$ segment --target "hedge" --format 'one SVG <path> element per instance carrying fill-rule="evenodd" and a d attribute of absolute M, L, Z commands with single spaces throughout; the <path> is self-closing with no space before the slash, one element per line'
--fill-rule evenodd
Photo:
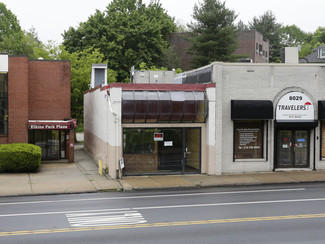
<path fill-rule="evenodd" d="M 10 173 L 29 172 L 33 172 L 37 171 L 40 165 L 41 159 L 41 148 L 35 145 L 24 143 L 15 143 L 11 144 L 4 144 L 0 145 L 0 173 Z"/>

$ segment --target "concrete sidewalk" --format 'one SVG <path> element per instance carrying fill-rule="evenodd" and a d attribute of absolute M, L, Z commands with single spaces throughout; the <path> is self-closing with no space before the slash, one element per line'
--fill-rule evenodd
<path fill-rule="evenodd" d="M 42 162 L 39 171 L 35 173 L 4 174 L 0 174 L 0 196 L 12 196 L 31 195 L 54 194 L 77 193 L 96 192 L 100 191 L 113 190 L 115 191 L 122 190 L 122 188 L 118 181 L 112 179 L 104 175 L 98 175 L 98 168 L 94 161 L 87 154 L 80 145 L 77 145 L 75 149 L 75 163 L 69 163 L 65 161 L 52 161 Z"/>
<path fill-rule="evenodd" d="M 75 163 L 69 163 L 64 161 L 54 162 L 42 162 L 39 172 L 33 173 L 9 174 L 0 174 L 0 196 L 10 196 L 33 195 L 52 194 L 79 193 L 105 191 L 118 191 L 172 189 L 190 189 L 203 187 L 226 186 L 251 185 L 276 184 L 311 182 L 325 182 L 325 171 L 293 171 L 271 172 L 251 174 L 237 174 L 217 176 L 199 175 L 174 175 L 140 176 L 130 176 L 115 180 L 106 175 L 98 176 L 98 167 L 93 159 L 86 153 L 81 145 L 77 145 L 75 149 Z"/>

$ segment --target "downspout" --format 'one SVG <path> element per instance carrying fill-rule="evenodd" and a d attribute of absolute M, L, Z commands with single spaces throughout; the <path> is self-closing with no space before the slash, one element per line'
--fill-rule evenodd
<path fill-rule="evenodd" d="M 115 133 L 115 140 L 116 144 L 115 155 L 117 161 L 118 159 L 118 124 L 119 118 L 117 113 L 113 110 L 110 98 L 110 96 L 108 96 L 108 101 L 110 112 L 114 115 Z M 117 166 L 116 171 L 116 177 L 118 180 L 119 176 L 119 169 Z M 109 131 L 107 127 L 107 140 L 109 137 Z M 108 161 L 108 148 L 107 150 L 107 163 Z M 109 95 L 109 88 L 107 88 L 107 92 Z M 107 112 L 107 120 L 109 116 Z"/>

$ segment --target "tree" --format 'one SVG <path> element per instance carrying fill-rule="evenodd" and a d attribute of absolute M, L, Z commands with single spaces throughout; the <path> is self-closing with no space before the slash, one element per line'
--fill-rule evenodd
<path fill-rule="evenodd" d="M 5 4 L 1 3 L 0 4 L 0 52 L 5 52 L 11 55 L 25 55 L 31 58 L 39 58 L 38 53 L 46 53 L 42 43 L 39 39 L 36 32 L 35 28 L 32 28 L 28 31 L 24 31 L 20 26 L 19 22 L 17 18 L 11 11 L 7 9 Z"/>
<path fill-rule="evenodd" d="M 20 26 L 19 22 L 16 16 L 8 9 L 7 8 L 5 4 L 1 3 L 0 4 L 0 52 L 6 52 L 10 54 L 23 54 L 24 52 L 24 46 L 26 45 L 22 45 L 22 43 L 24 39 L 24 35 L 23 31 Z"/>
<path fill-rule="evenodd" d="M 289 25 L 281 27 L 279 31 L 281 39 L 281 44 L 283 47 L 287 47 L 301 45 L 309 41 L 309 36 L 311 35 L 303 31 L 298 27 L 295 25 L 287 26 Z"/>
<path fill-rule="evenodd" d="M 193 14 L 195 22 L 191 22 L 188 26 L 190 30 L 189 39 L 192 45 L 189 49 L 189 54 L 193 55 L 193 68 L 203 66 L 215 61 L 228 61 L 232 59 L 232 53 L 236 50 L 238 43 L 236 33 L 236 26 L 233 24 L 237 16 L 233 10 L 226 8 L 225 3 L 218 0 L 205 0 L 201 3 L 195 4 Z"/>
<path fill-rule="evenodd" d="M 104 55 L 104 59 L 109 60 L 109 68 L 118 72 L 118 81 L 122 81 L 129 80 L 129 71 L 132 66 L 138 66 L 142 61 L 150 65 L 156 65 L 161 62 L 164 51 L 168 46 L 168 34 L 176 30 L 176 26 L 173 20 L 161 6 L 159 1 L 151 1 L 147 7 L 141 0 L 113 0 L 107 7 L 104 12 L 98 11 L 85 22 L 80 24 L 77 29 L 71 28 L 63 33 L 64 44 L 69 52 L 79 52 L 91 47 L 97 48 Z"/>
<path fill-rule="evenodd" d="M 11 11 L 7 9 L 6 5 L 2 3 L 0 3 L 0 29 L 1 33 L 0 38 L 1 43 L 7 35 L 8 36 L 18 32 L 22 32 L 19 22 L 17 18 Z"/>
<path fill-rule="evenodd" d="M 60 46 L 60 52 L 56 58 L 63 60 L 70 60 L 71 64 L 71 114 L 72 118 L 76 118 L 79 122 L 83 122 L 83 93 L 89 89 L 90 80 L 91 76 L 91 70 L 92 64 L 97 63 L 107 63 L 107 60 L 104 59 L 104 55 L 99 52 L 99 49 L 90 48 L 79 52 L 70 53 L 66 50 L 64 46 Z M 112 83 L 116 81 L 116 73 L 108 68 L 107 76 L 108 82 Z"/>
<path fill-rule="evenodd" d="M 244 22 L 240 20 L 237 24 L 237 30 L 240 31 L 249 31 L 250 30 L 249 26 L 244 23 Z"/>
<path fill-rule="evenodd" d="M 312 38 L 311 43 L 314 44 L 318 43 L 325 44 L 325 27 L 319 27 L 314 33 Z"/>
<path fill-rule="evenodd" d="M 162 59 L 160 63 L 159 62 L 159 66 L 164 67 L 166 67 L 168 71 L 169 70 L 176 69 L 180 64 L 179 56 L 178 55 L 175 51 L 174 47 L 170 45 L 168 48 L 166 48 L 162 54 Z"/>
<path fill-rule="evenodd" d="M 281 59 L 281 54 L 280 56 L 281 48 L 281 40 L 280 29 L 282 26 L 282 24 L 276 22 L 276 18 L 272 11 L 267 11 L 262 15 L 258 17 L 260 18 L 254 17 L 252 22 L 249 23 L 250 29 L 254 29 L 260 32 L 264 37 L 265 38 L 269 39 L 270 43 L 270 62 L 276 62 Z"/>

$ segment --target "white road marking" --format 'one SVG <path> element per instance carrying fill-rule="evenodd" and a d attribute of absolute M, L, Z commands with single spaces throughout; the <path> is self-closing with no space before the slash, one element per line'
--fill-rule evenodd
<path fill-rule="evenodd" d="M 131 211 L 101 212 L 100 213 L 86 212 L 74 214 L 65 214 L 71 227 L 104 226 L 113 225 L 136 224 L 146 223 L 147 222 L 141 214 L 136 211 Z"/>
<path fill-rule="evenodd" d="M 89 212 L 95 212 L 112 211 L 123 211 L 130 210 L 130 208 L 124 208 L 120 209 L 104 209 L 88 210 L 70 211 L 66 211 L 48 212 L 30 213 L 12 214 L 6 214 L 0 215 L 0 217 L 11 217 L 26 216 L 47 215 L 64 214 L 78 213 L 82 213 L 86 211 Z"/>
<path fill-rule="evenodd" d="M 262 204 L 277 203 L 283 203 L 302 202 L 306 202 L 321 201 L 325 201 L 325 198 L 319 198 L 315 199 L 300 199 L 282 200 L 278 200 L 262 201 L 242 202 L 235 202 L 221 203 L 201 204 L 178 205 L 164 206 L 141 207 L 136 207 L 131 209 L 140 210 L 161 209 L 176 208 L 180 208 L 197 207 L 201 207 L 218 206 L 222 206 L 241 205 Z"/>
<path fill-rule="evenodd" d="M 297 191 L 304 191 L 307 189 L 305 188 L 294 188 L 290 189 L 280 189 L 258 190 L 236 191 L 222 192 L 218 192 L 196 193 L 190 193 L 176 194 L 156 195 L 140 196 L 118 197 L 99 198 L 79 199 L 54 200 L 36 201 L 14 202 L 10 202 L 0 203 L 0 206 L 11 205 L 20 205 L 33 204 L 54 203 L 71 202 L 92 201 L 116 200 L 131 199 L 157 198 L 174 197 L 198 196 L 209 195 L 218 195 L 235 194 L 256 193 L 280 192 Z"/>
<path fill-rule="evenodd" d="M 220 206 L 242 205 L 262 204 L 279 203 L 285 203 L 302 202 L 306 202 L 325 201 L 325 198 L 316 198 L 314 199 L 302 199 L 280 200 L 261 201 L 243 202 L 231 202 L 221 203 L 199 204 L 178 205 L 160 206 L 137 207 L 121 209 L 110 209 L 92 210 L 72 211 L 54 212 L 32 213 L 10 214 L 8 214 L 0 215 L 0 217 L 9 217 L 24 216 L 43 215 L 64 214 L 80 213 L 89 212 L 101 212 L 110 211 L 131 210 L 142 210 L 161 209 L 182 208 L 199 207 Z"/>

